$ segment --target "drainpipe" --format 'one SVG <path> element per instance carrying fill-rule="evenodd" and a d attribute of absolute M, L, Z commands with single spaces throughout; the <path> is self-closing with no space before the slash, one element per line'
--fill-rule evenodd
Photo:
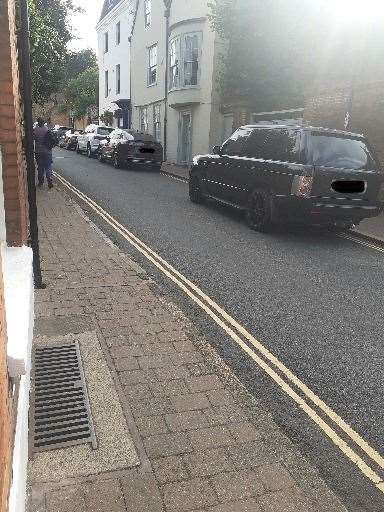
<path fill-rule="evenodd" d="M 166 38 L 165 52 L 166 56 L 165 75 L 165 88 L 164 99 L 165 97 L 164 106 L 164 137 L 164 161 L 168 160 L 167 159 L 167 134 L 168 112 L 168 88 L 169 66 L 169 48 L 170 26 L 170 17 L 172 2 L 172 0 L 164 0 L 165 12 L 164 14 L 166 22 L 166 30 L 165 34 Z"/>
<path fill-rule="evenodd" d="M 129 95 L 130 103 L 129 109 L 128 128 L 131 129 L 132 127 L 133 106 L 132 101 L 132 37 L 131 35 L 128 39 L 128 40 L 130 47 L 130 59 L 129 72 L 130 78 L 129 76 L 130 84 L 130 91 Z"/>
<path fill-rule="evenodd" d="M 23 146 L 26 158 L 29 212 L 30 243 L 33 253 L 33 265 L 34 283 L 36 288 L 41 289 L 46 287 L 42 280 L 39 245 L 36 196 L 35 170 L 34 155 L 32 107 L 31 84 L 30 54 L 29 39 L 29 26 L 27 0 L 20 0 L 20 29 L 18 35 L 19 50 L 24 110 L 24 133 Z"/>

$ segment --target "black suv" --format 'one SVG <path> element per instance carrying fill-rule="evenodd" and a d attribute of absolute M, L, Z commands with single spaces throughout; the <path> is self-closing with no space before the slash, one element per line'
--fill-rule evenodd
<path fill-rule="evenodd" d="M 191 200 L 197 204 L 205 198 L 211 198 L 245 210 L 248 223 L 254 229 L 262 231 L 274 223 L 290 221 L 322 225 L 350 227 L 365 218 L 380 215 L 384 205 L 384 176 L 372 150 L 363 136 L 343 131 L 309 127 L 281 125 L 253 125 L 240 127 L 221 147 L 214 147 L 213 154 L 195 157 L 190 173 L 189 187 Z"/>

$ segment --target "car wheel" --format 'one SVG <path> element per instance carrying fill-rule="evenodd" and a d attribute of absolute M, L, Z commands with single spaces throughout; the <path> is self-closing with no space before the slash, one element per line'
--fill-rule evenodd
<path fill-rule="evenodd" d="M 98 158 L 99 162 L 103 163 L 104 161 L 104 159 L 101 151 L 98 151 L 97 156 L 97 160 Z"/>
<path fill-rule="evenodd" d="M 92 154 L 91 147 L 88 143 L 87 148 L 87 149 L 86 153 L 88 158 L 92 158 Z"/>
<path fill-rule="evenodd" d="M 192 175 L 189 180 L 189 194 L 190 200 L 194 203 L 198 204 L 203 202 L 204 201 L 204 197 L 201 188 L 201 183 L 199 177 L 196 175 Z"/>
<path fill-rule="evenodd" d="M 269 230 L 271 226 L 272 214 L 272 210 L 271 199 L 269 195 L 263 191 L 254 191 L 251 195 L 249 199 L 246 214 L 246 218 L 248 226 L 252 229 L 256 231 L 265 232 Z"/>
<path fill-rule="evenodd" d="M 77 142 L 76 149 L 76 153 L 79 154 L 80 154 L 80 148 L 78 143 Z"/>
<path fill-rule="evenodd" d="M 113 164 L 114 168 L 119 169 L 121 168 L 121 163 L 117 154 L 114 154 L 113 159 Z"/>

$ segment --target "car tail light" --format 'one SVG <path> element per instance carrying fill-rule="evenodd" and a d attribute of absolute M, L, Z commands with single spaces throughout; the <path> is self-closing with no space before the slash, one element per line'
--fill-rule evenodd
<path fill-rule="evenodd" d="M 297 196 L 306 198 L 310 197 L 312 191 L 313 181 L 313 177 L 307 176 L 295 176 L 293 181 L 292 190 L 292 194 Z"/>

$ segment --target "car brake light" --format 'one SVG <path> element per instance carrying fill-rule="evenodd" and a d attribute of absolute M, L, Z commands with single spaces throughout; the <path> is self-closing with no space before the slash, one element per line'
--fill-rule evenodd
<path fill-rule="evenodd" d="M 292 194 L 297 196 L 299 197 L 303 197 L 307 198 L 310 197 L 312 191 L 313 181 L 313 177 L 307 176 L 295 176 L 293 181 L 292 188 Z"/>

